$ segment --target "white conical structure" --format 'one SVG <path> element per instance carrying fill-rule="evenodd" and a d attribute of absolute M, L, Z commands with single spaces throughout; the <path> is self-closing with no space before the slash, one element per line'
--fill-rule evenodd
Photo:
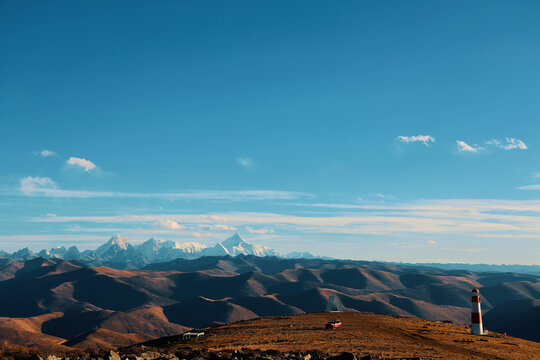
<path fill-rule="evenodd" d="M 471 324 L 471 334 L 478 335 L 484 335 L 481 310 L 479 290 L 475 288 L 472 291 L 472 301 Z"/>
<path fill-rule="evenodd" d="M 330 295 L 327 303 L 326 312 L 343 312 L 342 304 L 341 303 L 340 298 L 336 295 Z"/>

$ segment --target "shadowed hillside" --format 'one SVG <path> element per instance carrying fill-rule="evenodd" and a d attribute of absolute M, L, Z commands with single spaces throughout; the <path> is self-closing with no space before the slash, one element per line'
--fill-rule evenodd
<path fill-rule="evenodd" d="M 35 259 L 22 263 L 12 263 L 0 267 L 0 333 L 9 333 L 10 342 L 23 345 L 46 343 L 80 348 L 125 346 L 140 341 L 179 333 L 189 328 L 200 328 L 265 316 L 291 315 L 324 311 L 330 296 L 338 296 L 345 311 L 374 313 L 452 322 L 468 326 L 470 317 L 470 290 L 475 287 L 480 287 L 487 328 L 531 339 L 538 339 L 537 315 L 540 281 L 534 275 L 479 273 L 453 270 L 449 271 L 356 261 L 305 259 L 284 259 L 273 257 L 239 256 L 226 257 L 205 257 L 193 260 L 180 259 L 167 263 L 150 265 L 143 270 L 120 270 L 104 267 L 90 267 L 57 259 Z M 512 326 L 515 318 L 523 319 L 524 327 Z"/>

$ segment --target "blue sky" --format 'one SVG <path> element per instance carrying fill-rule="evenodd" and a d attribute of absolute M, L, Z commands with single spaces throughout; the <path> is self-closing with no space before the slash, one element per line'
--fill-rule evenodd
<path fill-rule="evenodd" d="M 11 251 L 28 245 L 32 249 L 72 244 L 91 249 L 117 232 L 136 243 L 151 237 L 213 244 L 238 231 L 248 241 L 259 242 L 285 252 L 306 250 L 331 256 L 372 260 L 539 264 L 540 252 L 540 102 L 540 44 L 539 2 L 535 1 L 434 2 L 430 1 L 271 1 L 201 1 L 29 2 L 3 1 L 0 6 L 0 248 Z"/>

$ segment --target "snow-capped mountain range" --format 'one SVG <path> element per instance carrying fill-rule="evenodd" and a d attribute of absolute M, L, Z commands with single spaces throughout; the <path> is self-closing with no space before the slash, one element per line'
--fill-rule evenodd
<path fill-rule="evenodd" d="M 261 257 L 272 256 L 287 258 L 322 258 L 318 256 L 314 256 L 307 252 L 299 253 L 292 253 L 285 255 L 276 250 L 260 244 L 247 243 L 237 233 L 229 238 L 211 247 L 195 242 L 180 243 L 168 240 L 160 240 L 152 238 L 139 245 L 131 245 L 126 238 L 116 234 L 105 243 L 94 250 L 87 250 L 80 252 L 76 246 L 67 248 L 63 246 L 56 247 L 49 250 L 42 250 L 36 253 L 27 248 L 22 249 L 11 254 L 0 251 L 0 264 L 12 261 L 24 261 L 38 257 L 80 261 L 91 266 L 106 266 L 125 269 L 139 268 L 151 263 L 165 262 L 180 258 L 187 259 L 193 259 L 205 256 L 227 256 L 252 255 Z"/>

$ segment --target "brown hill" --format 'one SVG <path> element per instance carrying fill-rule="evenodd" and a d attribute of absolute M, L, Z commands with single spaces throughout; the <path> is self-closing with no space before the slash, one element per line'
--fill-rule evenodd
<path fill-rule="evenodd" d="M 330 296 L 338 296 L 347 312 L 368 312 L 434 320 L 448 320 L 460 325 L 468 325 L 470 314 L 470 292 L 473 286 L 480 288 L 488 328 L 504 331 L 511 331 L 512 335 L 538 339 L 538 329 L 532 321 L 525 322 L 525 327 L 512 327 L 513 312 L 501 310 L 497 316 L 489 316 L 490 308 L 504 309 L 505 304 L 517 301 L 539 299 L 540 278 L 533 275 L 480 273 L 417 268 L 366 262 L 243 257 L 216 257 L 176 261 L 164 264 L 155 264 L 146 270 L 118 270 L 105 267 L 90 268 L 60 260 L 38 259 L 5 265 L 0 268 L 0 331 L 11 331 L 12 342 L 26 345 L 30 343 L 77 347 L 98 346 L 110 348 L 126 345 L 132 342 L 170 335 L 192 327 L 205 327 L 263 316 L 292 315 L 304 312 L 310 313 L 324 310 Z M 523 311 L 514 316 L 536 316 L 538 305 L 533 301 L 519 303 Z"/>
<path fill-rule="evenodd" d="M 456 325 L 432 322 L 417 319 L 360 313 L 340 313 L 339 317 L 343 325 L 341 329 L 325 330 L 325 324 L 336 317 L 336 313 L 316 313 L 255 319 L 206 329 L 206 338 L 202 340 L 184 340 L 178 336 L 159 339 L 144 343 L 146 349 L 163 353 L 181 353 L 188 346 L 191 351 L 219 351 L 223 353 L 228 351 L 252 349 L 262 351 L 276 350 L 283 353 L 317 351 L 332 354 L 347 352 L 360 356 L 371 355 L 376 358 L 467 359 L 491 359 L 506 360 L 519 359 L 528 360 L 536 358 L 540 352 L 540 344 L 494 333 L 489 336 L 478 336 L 469 334 L 466 327 Z M 138 351 L 139 345 L 121 351 L 126 354 Z"/>

